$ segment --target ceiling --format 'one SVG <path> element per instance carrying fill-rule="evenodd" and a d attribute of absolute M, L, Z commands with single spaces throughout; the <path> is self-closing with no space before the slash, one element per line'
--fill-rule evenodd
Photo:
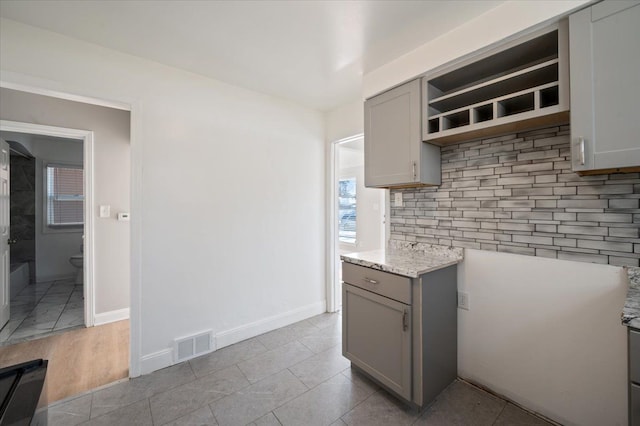
<path fill-rule="evenodd" d="M 327 110 L 361 97 L 362 75 L 499 5 L 503 1 L 403 1 L 372 0 L 368 1 L 248 1 L 115 1 L 1 0 L 0 16 L 55 32 L 264 93 L 287 99 L 315 109 Z"/>

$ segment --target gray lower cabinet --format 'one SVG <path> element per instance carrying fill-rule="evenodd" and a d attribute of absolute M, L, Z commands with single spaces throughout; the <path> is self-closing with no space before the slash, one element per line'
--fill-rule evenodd
<path fill-rule="evenodd" d="M 640 330 L 629 328 L 628 335 L 629 359 L 628 357 L 629 367 L 629 426 L 640 426 Z"/>
<path fill-rule="evenodd" d="M 411 329 L 409 325 L 409 319 L 411 315 L 411 306 L 407 305 L 345 283 L 343 287 L 343 308 L 349 318 L 345 322 L 343 351 L 345 356 L 367 373 L 376 378 L 389 389 L 406 399 L 411 399 Z"/>
<path fill-rule="evenodd" d="M 587 173 L 601 170 L 606 173 L 612 169 L 636 168 L 640 166 L 640 121 L 637 116 L 640 96 L 640 50 L 637 45 L 640 38 L 640 2 L 636 1 L 603 1 L 570 16 L 570 35 L 571 149 L 573 171 Z"/>
<path fill-rule="evenodd" d="M 365 177 L 365 186 L 372 187 L 414 186 L 423 184 L 436 185 L 441 184 L 440 147 L 422 142 L 421 83 L 419 78 L 371 98 L 365 101 L 364 109 Z"/>
<path fill-rule="evenodd" d="M 452 266 L 431 272 L 414 279 L 343 262 L 343 355 L 357 367 L 393 393 L 416 407 L 424 407 L 457 377 L 457 266 Z"/>

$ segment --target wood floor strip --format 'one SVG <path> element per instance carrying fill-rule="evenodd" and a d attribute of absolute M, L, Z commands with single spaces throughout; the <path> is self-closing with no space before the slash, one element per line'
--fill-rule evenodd
<path fill-rule="evenodd" d="M 0 348 L 0 368 L 34 359 L 42 358 L 49 360 L 45 386 L 48 404 L 128 377 L 129 353 L 129 321 L 125 320 L 94 327 L 74 330 L 65 333 Z"/>

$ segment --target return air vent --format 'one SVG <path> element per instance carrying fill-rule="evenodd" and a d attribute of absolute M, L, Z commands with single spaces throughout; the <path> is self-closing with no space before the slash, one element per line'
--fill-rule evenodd
<path fill-rule="evenodd" d="M 213 335 L 211 330 L 190 336 L 174 340 L 174 361 L 177 363 L 211 352 L 215 349 L 213 342 Z"/>

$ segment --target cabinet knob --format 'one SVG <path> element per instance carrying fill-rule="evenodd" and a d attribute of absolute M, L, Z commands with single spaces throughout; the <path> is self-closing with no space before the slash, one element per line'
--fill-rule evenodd
<path fill-rule="evenodd" d="M 378 281 L 368 278 L 364 277 L 366 278 L 363 278 L 364 281 L 371 284 L 378 284 Z"/>
<path fill-rule="evenodd" d="M 403 331 L 407 331 L 409 327 L 408 324 L 408 311 L 405 310 L 403 314 Z"/>
<path fill-rule="evenodd" d="M 416 169 L 416 163 L 414 160 L 412 163 L 412 170 L 414 182 L 417 178 Z"/>

